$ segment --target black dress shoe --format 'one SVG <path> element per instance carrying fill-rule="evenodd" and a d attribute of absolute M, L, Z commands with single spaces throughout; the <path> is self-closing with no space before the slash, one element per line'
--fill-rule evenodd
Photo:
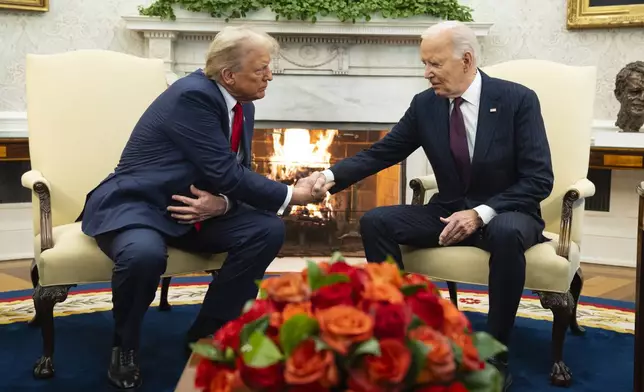
<path fill-rule="evenodd" d="M 113 386 L 119 389 L 126 390 L 132 390 L 138 388 L 142 385 L 142 380 L 134 349 L 123 349 L 120 347 L 113 347 L 112 350 L 110 363 L 108 371 L 108 379 Z"/>
<path fill-rule="evenodd" d="M 207 318 L 200 315 L 196 319 L 186 335 L 186 340 L 187 344 L 194 343 L 205 337 L 211 336 L 227 322 L 218 319 L 212 318 Z"/>
<path fill-rule="evenodd" d="M 509 389 L 513 381 L 512 377 L 508 370 L 508 362 L 497 358 L 491 358 L 487 360 L 491 364 L 500 372 L 504 379 L 503 392 L 507 392 Z"/>

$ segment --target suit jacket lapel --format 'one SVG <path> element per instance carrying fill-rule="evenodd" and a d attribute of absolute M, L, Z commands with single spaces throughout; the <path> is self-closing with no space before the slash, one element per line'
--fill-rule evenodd
<path fill-rule="evenodd" d="M 479 106 L 479 111 L 474 152 L 472 162 L 472 173 L 471 178 L 473 178 L 477 169 L 478 165 L 486 156 L 491 143 L 494 138 L 494 134 L 496 130 L 499 110 L 502 110 L 499 105 L 499 97 L 496 89 L 494 85 L 495 81 L 479 70 L 481 72 L 482 80 L 481 98 Z"/>
<path fill-rule="evenodd" d="M 435 110 L 432 116 L 434 117 L 436 125 L 436 134 L 435 136 L 438 149 L 439 152 L 444 152 L 446 158 L 451 164 L 449 166 L 452 171 L 451 176 L 459 176 L 453 156 L 450 148 L 449 121 L 450 111 L 449 113 L 450 104 L 449 99 L 436 96 L 433 98 L 439 101 L 435 106 Z"/>
<path fill-rule="evenodd" d="M 252 126 L 251 121 L 247 121 L 247 117 L 251 114 L 248 105 L 242 105 L 244 117 L 243 122 L 243 129 L 241 141 L 240 141 L 244 156 L 243 157 L 243 165 L 250 166 L 251 160 L 251 147 L 253 130 Z"/>

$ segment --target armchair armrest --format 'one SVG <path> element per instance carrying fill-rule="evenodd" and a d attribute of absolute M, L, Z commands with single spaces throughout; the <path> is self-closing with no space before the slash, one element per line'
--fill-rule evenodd
<path fill-rule="evenodd" d="M 41 250 L 49 249 L 53 247 L 52 220 L 51 207 L 50 184 L 39 171 L 32 170 L 22 174 L 21 181 L 23 187 L 30 189 L 37 195 L 39 200 L 40 220 Z"/>
<path fill-rule="evenodd" d="M 595 194 L 595 185 L 586 178 L 584 178 L 577 181 L 567 189 L 562 202 L 562 206 L 559 242 L 556 254 L 567 259 L 569 255 L 570 246 L 574 205 L 576 202 L 581 201 Z"/>
<path fill-rule="evenodd" d="M 426 191 L 438 189 L 435 174 L 426 176 L 415 178 L 410 181 L 409 185 L 413 192 L 412 200 L 412 204 L 416 205 L 420 205 L 424 204 L 425 195 Z"/>

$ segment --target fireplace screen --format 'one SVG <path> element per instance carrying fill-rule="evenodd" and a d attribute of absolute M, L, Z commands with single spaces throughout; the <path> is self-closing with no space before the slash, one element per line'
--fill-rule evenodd
<path fill-rule="evenodd" d="M 403 165 L 395 165 L 363 180 L 337 194 L 328 197 L 322 202 L 305 206 L 293 206 L 290 214 L 284 217 L 286 228 L 286 241 L 280 253 L 280 257 L 293 256 L 329 256 L 333 251 L 340 250 L 345 256 L 358 257 L 365 257 L 359 232 L 359 220 L 365 212 L 378 206 L 399 204 L 404 198 L 404 180 Z M 338 161 L 354 155 L 360 151 L 367 148 L 386 134 L 386 130 L 345 131 L 332 129 L 304 129 L 287 128 L 283 129 L 255 129 L 252 145 L 254 170 L 272 179 L 291 185 L 298 179 L 306 176 L 315 171 L 326 169 Z"/>

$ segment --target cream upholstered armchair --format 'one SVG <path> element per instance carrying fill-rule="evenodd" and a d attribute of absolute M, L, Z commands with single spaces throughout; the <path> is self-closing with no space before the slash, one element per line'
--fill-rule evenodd
<path fill-rule="evenodd" d="M 527 269 L 525 287 L 538 293 L 543 308 L 552 310 L 554 316 L 552 350 L 553 365 L 550 377 L 553 384 L 568 387 L 572 376 L 562 357 L 564 340 L 568 327 L 576 334 L 583 334 L 583 329 L 576 322 L 576 306 L 583 284 L 583 277 L 580 267 L 580 251 L 584 210 L 584 199 L 593 195 L 595 191 L 594 185 L 586 178 L 589 164 L 590 138 L 596 79 L 595 67 L 575 67 L 545 61 L 529 60 L 518 60 L 483 68 L 488 75 L 520 83 L 535 91 L 539 97 L 551 152 L 555 179 L 552 194 L 541 203 L 542 215 L 546 223 L 544 235 L 553 241 L 534 246 L 526 252 Z M 481 249 L 470 247 L 451 247 L 431 249 L 403 248 L 403 258 L 406 270 L 421 273 L 436 279 L 447 281 L 452 301 L 457 304 L 456 282 L 487 285 L 489 254 Z M 439 188 L 433 175 L 412 180 L 410 185 L 414 192 L 412 204 L 423 204 L 431 192 Z"/>
<path fill-rule="evenodd" d="M 51 55 L 28 55 L 27 60 L 27 107 L 31 170 L 22 176 L 22 185 L 33 190 L 33 207 L 35 242 L 35 258 L 31 273 L 34 286 L 35 318 L 29 323 L 42 328 L 43 352 L 32 372 L 37 379 L 53 377 L 54 325 L 53 312 L 55 304 L 66 300 L 69 288 L 79 284 L 111 281 L 113 262 L 99 250 L 93 238 L 83 235 L 79 222 L 75 222 L 83 207 L 86 194 L 113 170 L 134 126 L 148 106 L 167 86 L 164 65 L 161 60 L 146 59 L 110 51 L 84 50 Z M 170 248 L 166 276 L 220 269 L 226 254 L 211 256 L 197 255 Z"/>

